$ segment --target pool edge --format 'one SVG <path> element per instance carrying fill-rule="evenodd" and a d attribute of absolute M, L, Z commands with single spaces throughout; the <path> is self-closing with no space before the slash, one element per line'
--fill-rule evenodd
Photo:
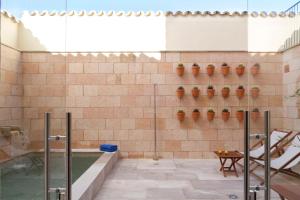
<path fill-rule="evenodd" d="M 72 186 L 72 200 L 92 200 L 98 192 L 100 189 L 106 177 L 109 173 L 119 158 L 119 151 L 112 153 L 105 153 L 98 158 L 84 173 L 76 181 Z"/>

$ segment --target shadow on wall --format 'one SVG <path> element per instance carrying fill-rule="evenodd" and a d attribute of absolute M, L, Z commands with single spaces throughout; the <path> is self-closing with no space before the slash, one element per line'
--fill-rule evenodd
<path fill-rule="evenodd" d="M 25 37 L 30 43 L 30 45 L 33 45 L 34 49 L 39 49 L 41 51 L 45 51 L 47 52 L 48 50 L 41 42 L 39 38 L 34 36 L 31 30 L 25 27 L 23 23 L 21 22 L 20 22 L 18 30 L 19 30 L 18 39 L 19 40 L 18 43 L 20 47 L 20 43 L 24 43 L 25 42 L 20 40 L 23 40 Z M 22 36 L 24 37 L 19 37 Z"/>

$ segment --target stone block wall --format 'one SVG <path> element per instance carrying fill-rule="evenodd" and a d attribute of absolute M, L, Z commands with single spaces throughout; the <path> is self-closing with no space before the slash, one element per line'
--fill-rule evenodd
<path fill-rule="evenodd" d="M 7 126 L 12 125 L 22 127 L 23 111 L 22 107 L 23 93 L 22 77 L 21 56 L 20 52 L 12 48 L 2 45 L 1 48 L 1 52 L 0 83 L 0 126 Z M 11 155 L 11 137 L 4 137 L 0 133 L 0 160 L 6 158 Z"/>
<path fill-rule="evenodd" d="M 293 97 L 292 97 L 295 93 L 300 87 L 300 48 L 299 46 L 286 51 L 283 55 L 283 91 L 284 99 L 283 97 L 284 117 L 284 128 L 289 129 L 296 131 L 300 131 L 300 98 L 299 96 Z"/>
<path fill-rule="evenodd" d="M 32 147 L 37 149 L 43 145 L 43 113 L 50 110 L 53 114 L 52 126 L 54 132 L 64 133 L 65 123 L 65 112 L 70 110 L 73 114 L 73 148 L 97 148 L 100 143 L 114 143 L 119 145 L 122 156 L 131 158 L 142 157 L 152 157 L 154 149 L 154 84 L 157 84 L 157 130 L 158 140 L 157 149 L 160 155 L 165 158 L 209 158 L 214 157 L 212 151 L 217 149 L 242 150 L 243 146 L 243 125 L 236 120 L 235 112 L 240 109 L 252 109 L 257 107 L 261 112 L 261 118 L 252 124 L 253 131 L 261 131 L 263 127 L 262 110 L 272 109 L 272 128 L 283 128 L 282 66 L 282 54 L 234 52 L 157 52 L 148 54 L 136 53 L 125 53 L 113 54 L 107 53 L 58 55 L 47 53 L 23 53 L 22 59 L 24 91 L 24 125 L 30 136 Z M 235 96 L 235 89 L 242 84 L 246 89 L 246 96 L 240 100 Z M 231 67 L 231 73 L 225 78 L 220 72 L 220 67 L 224 61 Z M 213 85 L 216 90 L 216 96 L 209 100 L 206 94 L 207 85 Z M 251 86 L 258 86 L 260 90 L 260 96 L 254 100 L 249 94 Z M 259 75 L 253 77 L 250 73 L 250 67 L 258 62 L 261 66 Z M 235 68 L 241 63 L 247 66 L 245 74 L 240 77 L 236 75 Z M 194 62 L 200 65 L 201 71 L 199 77 L 193 77 L 191 67 Z M 230 119 L 225 123 L 220 116 L 223 108 L 228 108 L 231 113 Z M 225 86 L 231 87 L 231 94 L 229 98 L 225 99 L 220 95 L 221 89 Z M 196 100 L 192 98 L 190 90 L 195 86 L 199 87 L 201 91 L 200 97 Z M 185 66 L 185 73 L 183 77 L 179 77 L 176 73 L 177 64 L 182 62 Z M 211 63 L 216 66 L 215 74 L 210 78 L 206 73 L 206 66 Z M 211 108 L 215 110 L 216 116 L 212 122 L 207 122 L 206 111 Z M 200 110 L 201 116 L 199 120 L 195 122 L 191 119 L 191 111 L 196 108 Z M 176 90 L 180 86 L 184 86 L 186 93 L 181 100 L 176 97 Z M 185 110 L 186 118 L 183 122 L 179 122 L 176 117 L 177 110 Z"/>

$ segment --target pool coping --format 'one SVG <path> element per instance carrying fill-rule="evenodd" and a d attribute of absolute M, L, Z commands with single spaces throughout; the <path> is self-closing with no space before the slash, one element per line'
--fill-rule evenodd
<path fill-rule="evenodd" d="M 119 152 L 117 151 L 118 152 L 110 153 L 104 152 L 79 178 L 72 185 L 72 200 L 92 200 L 96 195 L 99 191 L 106 177 L 112 169 L 115 163 L 118 161 L 119 157 Z"/>

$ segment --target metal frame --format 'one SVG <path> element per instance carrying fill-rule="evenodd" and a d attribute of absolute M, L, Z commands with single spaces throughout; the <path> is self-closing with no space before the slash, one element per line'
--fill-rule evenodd
<path fill-rule="evenodd" d="M 264 116 L 264 122 L 265 142 L 265 191 L 265 200 L 270 200 L 270 111 L 265 111 Z"/>
<path fill-rule="evenodd" d="M 45 176 L 44 185 L 45 192 L 44 199 L 46 200 L 50 200 L 50 196 L 49 194 L 54 191 L 57 195 L 58 199 L 61 199 L 63 195 L 65 200 L 71 200 L 72 198 L 72 163 L 71 132 L 72 126 L 71 122 L 72 120 L 72 116 L 70 112 L 69 112 L 67 113 L 66 114 L 66 136 L 56 135 L 57 136 L 52 136 L 50 135 L 51 125 L 50 121 L 51 115 L 50 113 L 45 113 L 45 128 L 44 132 L 45 138 L 45 147 L 44 154 L 45 158 L 44 175 Z M 49 165 L 50 159 L 50 148 L 49 141 L 58 141 L 61 140 L 65 140 L 65 154 L 66 152 L 65 161 L 66 183 L 66 188 L 50 188 L 50 178 L 50 170 Z"/>
<path fill-rule="evenodd" d="M 245 111 L 244 114 L 244 152 L 244 200 L 249 200 L 250 196 L 250 181 L 249 166 L 249 162 L 250 158 L 249 154 L 250 146 L 250 133 L 249 135 L 250 130 L 250 126 L 249 119 L 250 119 L 249 115 L 249 111 Z"/>
<path fill-rule="evenodd" d="M 44 190 L 45 194 L 44 199 L 46 200 L 50 199 L 49 192 L 49 177 L 50 173 L 49 162 L 50 153 L 49 148 L 49 144 L 50 126 L 50 120 L 51 114 L 49 113 L 45 113 L 44 116 L 44 136 L 45 134 L 44 143 L 44 160 L 45 158 L 44 165 L 44 177 L 45 175 L 44 182 Z"/>
<path fill-rule="evenodd" d="M 300 1 L 299 1 L 285 11 L 286 12 L 292 12 L 296 13 L 296 14 L 300 12 L 300 8 L 299 10 L 300 5 Z"/>
<path fill-rule="evenodd" d="M 264 190 L 264 199 L 266 200 L 270 200 L 270 129 L 270 111 L 265 111 L 264 116 L 264 135 L 260 135 L 254 134 L 255 135 L 250 135 L 250 130 L 249 111 L 245 111 L 244 132 L 244 199 L 247 200 L 252 200 L 252 199 L 256 200 L 256 193 L 261 190 Z M 265 162 L 265 171 L 264 178 L 265 182 L 264 186 L 250 186 L 250 164 L 249 166 L 250 157 L 249 152 L 250 148 L 250 138 L 261 139 L 259 138 L 264 138 L 265 144 L 265 152 L 264 156 Z"/>

